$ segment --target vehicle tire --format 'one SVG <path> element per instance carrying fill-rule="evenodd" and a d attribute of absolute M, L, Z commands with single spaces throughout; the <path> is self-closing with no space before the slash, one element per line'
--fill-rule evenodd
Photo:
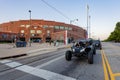
<path fill-rule="evenodd" d="M 100 50 L 102 50 L 102 47 L 100 47 Z"/>
<path fill-rule="evenodd" d="M 90 51 L 88 54 L 88 62 L 89 64 L 93 64 L 93 53 Z"/>
<path fill-rule="evenodd" d="M 94 55 L 96 55 L 96 47 L 93 52 Z"/>
<path fill-rule="evenodd" d="M 66 51 L 65 56 L 66 60 L 69 61 L 71 60 L 72 56 L 72 52 L 70 51 Z"/>

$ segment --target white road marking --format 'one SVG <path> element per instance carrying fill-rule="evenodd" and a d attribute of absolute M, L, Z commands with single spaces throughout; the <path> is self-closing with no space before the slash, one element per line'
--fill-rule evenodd
<path fill-rule="evenodd" d="M 12 62 L 10 63 L 4 64 L 6 65 L 13 68 L 19 66 L 23 64 L 16 62 Z"/>
<path fill-rule="evenodd" d="M 49 71 L 41 69 L 39 69 L 25 65 L 17 68 L 16 69 L 30 74 L 31 74 L 35 76 L 43 78 L 47 80 L 76 80 L 76 79 L 69 77 L 59 74 Z"/>
<path fill-rule="evenodd" d="M 28 73 L 41 78 L 48 80 L 75 80 L 77 79 L 66 76 L 56 73 L 49 71 L 41 69 L 40 69 L 26 65 L 21 66 L 19 65 L 23 65 L 20 63 L 16 62 L 6 63 L 3 62 L 6 62 L 5 60 L 1 61 L 0 62 L 1 63 L 4 63 L 4 64 L 12 68 L 17 67 L 14 69 L 18 70 Z M 57 61 L 59 59 L 63 57 L 62 55 L 60 58 L 57 58 Z M 12 61 L 11 60 L 7 60 L 7 61 L 8 62 Z M 54 61 L 55 59 L 52 61 L 48 63 L 50 63 Z M 45 64 L 43 65 L 45 65 L 49 64 L 47 63 Z M 16 66 L 20 66 L 20 67 L 18 67 Z"/>
<path fill-rule="evenodd" d="M 1 60 L 0 63 L 8 63 L 13 61 L 9 60 L 5 59 L 7 60 Z"/>
<path fill-rule="evenodd" d="M 64 56 L 64 55 L 57 58 L 51 60 L 38 66 L 35 67 L 37 68 L 41 68 L 50 64 L 53 63 L 53 62 L 58 60 L 64 57 Z"/>

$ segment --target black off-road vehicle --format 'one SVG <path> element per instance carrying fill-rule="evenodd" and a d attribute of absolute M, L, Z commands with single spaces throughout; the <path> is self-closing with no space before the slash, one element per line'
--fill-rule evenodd
<path fill-rule="evenodd" d="M 92 40 L 87 39 L 89 40 L 85 39 L 87 40 L 82 40 L 75 42 L 73 46 L 72 45 L 71 50 L 66 51 L 65 56 L 66 60 L 69 61 L 71 60 L 73 56 L 80 57 L 84 57 L 88 59 L 88 63 L 91 64 L 93 64 L 93 55 L 97 54 L 96 53 L 96 49 L 95 46 L 92 42 Z"/>

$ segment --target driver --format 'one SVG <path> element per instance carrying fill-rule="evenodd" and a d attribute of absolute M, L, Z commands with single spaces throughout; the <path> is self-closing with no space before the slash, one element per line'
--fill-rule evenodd
<path fill-rule="evenodd" d="M 77 41 L 75 44 L 75 47 L 80 47 L 80 45 Z"/>

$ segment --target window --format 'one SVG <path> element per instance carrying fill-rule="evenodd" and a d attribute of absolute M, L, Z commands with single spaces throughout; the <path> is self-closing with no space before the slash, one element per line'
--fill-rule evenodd
<path fill-rule="evenodd" d="M 37 34 L 41 34 L 43 32 L 41 30 L 37 30 Z"/>
<path fill-rule="evenodd" d="M 54 26 L 55 29 L 59 29 L 59 26 Z"/>
<path fill-rule="evenodd" d="M 72 28 L 69 28 L 69 30 L 72 30 Z"/>
<path fill-rule="evenodd" d="M 63 31 L 64 27 L 65 26 L 60 26 L 60 30 L 61 28 Z"/>
<path fill-rule="evenodd" d="M 25 25 L 20 25 L 20 27 L 25 27 Z"/>
<path fill-rule="evenodd" d="M 68 30 L 70 28 L 66 27 L 65 26 L 65 30 Z"/>
<path fill-rule="evenodd" d="M 48 26 L 46 25 L 44 25 L 43 28 L 48 28 Z"/>
<path fill-rule="evenodd" d="M 53 28 L 55 26 L 50 26 L 48 27 Z"/>
<path fill-rule="evenodd" d="M 37 29 L 37 26 L 34 26 L 34 29 Z"/>
<path fill-rule="evenodd" d="M 30 30 L 30 33 L 35 33 L 35 30 Z"/>
<path fill-rule="evenodd" d="M 26 28 L 30 27 L 30 25 L 26 25 Z"/>
<path fill-rule="evenodd" d="M 35 34 L 31 34 L 31 36 L 35 36 Z"/>
<path fill-rule="evenodd" d="M 21 33 L 24 33 L 24 30 L 21 30 Z"/>
<path fill-rule="evenodd" d="M 47 31 L 48 35 L 50 32 L 48 29 Z"/>

